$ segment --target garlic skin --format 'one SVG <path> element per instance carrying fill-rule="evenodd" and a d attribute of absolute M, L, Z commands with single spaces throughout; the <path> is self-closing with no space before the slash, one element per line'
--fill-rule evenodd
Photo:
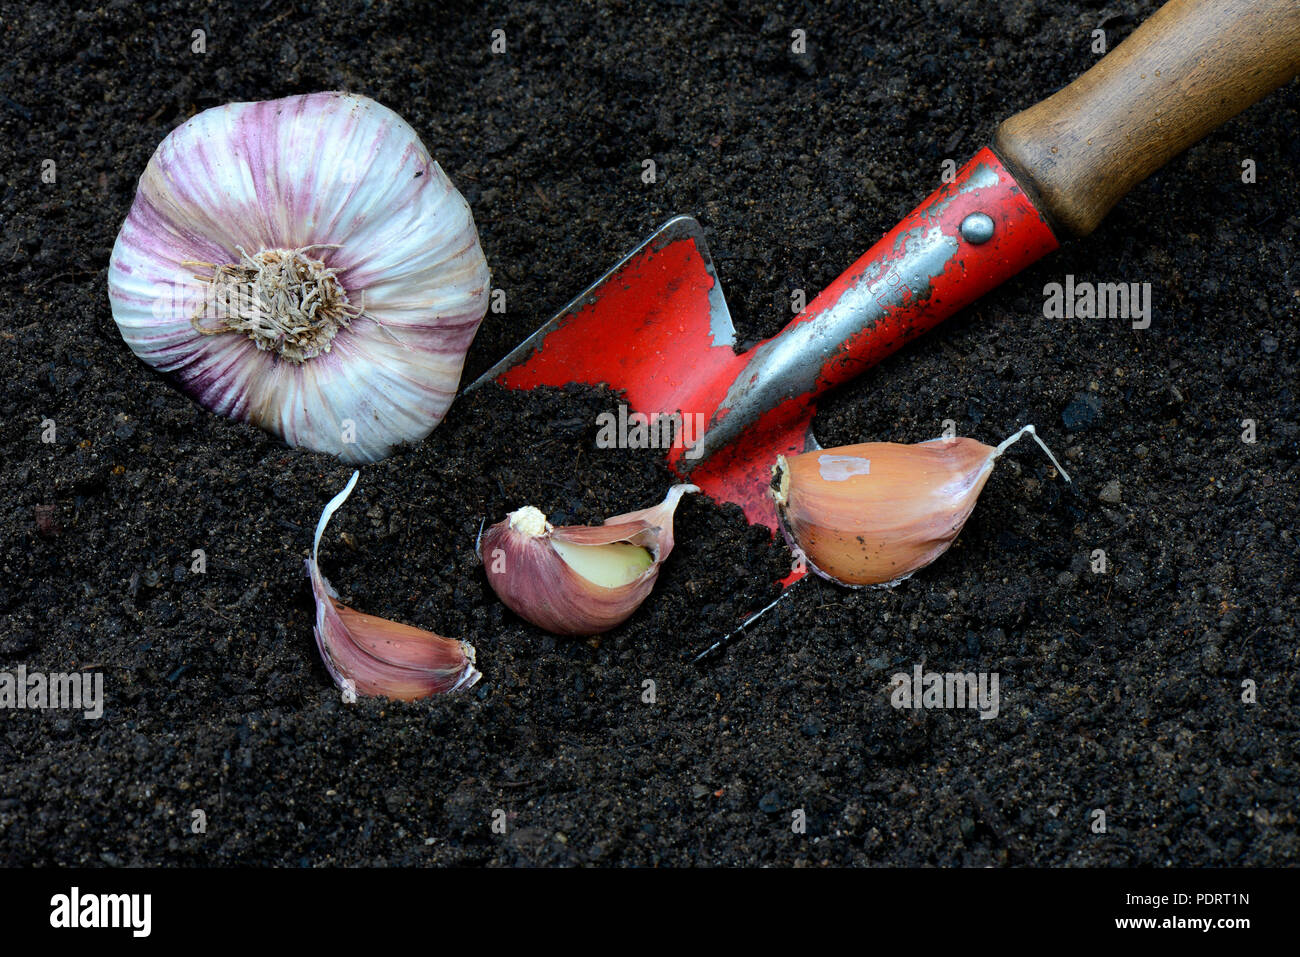
<path fill-rule="evenodd" d="M 612 517 L 599 526 L 552 526 L 538 509 L 526 505 L 481 534 L 477 549 L 494 592 L 516 614 L 540 628 L 559 635 L 590 636 L 605 633 L 628 619 L 652 591 L 661 565 L 674 547 L 673 517 L 682 495 L 700 490 L 695 485 L 674 485 L 660 505 Z"/>
<path fill-rule="evenodd" d="M 212 107 L 173 130 L 155 150 L 109 259 L 108 286 L 114 320 L 130 349 L 211 411 L 259 426 L 289 442 L 357 463 L 381 459 L 401 443 L 421 440 L 441 421 L 456 393 L 464 358 L 488 304 L 490 276 L 468 204 L 399 115 L 365 96 L 331 92 Z"/>
<path fill-rule="evenodd" d="M 791 547 L 821 576 L 851 586 L 894 586 L 936 559 L 951 546 L 970 515 L 999 455 L 1023 435 L 1030 434 L 1051 454 L 1029 425 L 995 448 L 968 438 L 938 439 L 918 444 L 868 443 L 778 457 L 772 489 L 783 533 Z M 1052 456 L 1063 477 L 1069 478 Z"/>
<path fill-rule="evenodd" d="M 353 610 L 337 601 L 337 593 L 320 572 L 318 561 L 319 542 L 331 516 L 346 501 L 358 481 L 359 473 L 354 472 L 347 486 L 326 505 L 317 525 L 312 556 L 305 564 L 312 586 L 316 610 L 314 633 L 322 659 L 335 682 L 349 700 L 361 695 L 407 701 L 470 688 L 482 677 L 474 666 L 475 652 L 473 645 Z"/>

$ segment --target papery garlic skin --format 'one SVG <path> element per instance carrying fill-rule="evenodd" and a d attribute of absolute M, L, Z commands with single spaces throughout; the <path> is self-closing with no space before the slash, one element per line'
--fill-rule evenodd
<path fill-rule="evenodd" d="M 113 249 L 107 281 L 114 318 L 127 344 L 145 363 L 173 376 L 183 390 L 214 412 L 260 426 L 289 442 L 360 463 L 385 457 L 400 443 L 420 441 L 442 420 L 456 392 L 466 353 L 486 310 L 491 282 L 470 209 L 408 124 L 391 110 L 363 96 L 334 92 L 210 108 L 172 131 L 152 156 Z"/>
<path fill-rule="evenodd" d="M 1026 434 L 1032 436 L 1067 482 L 1071 480 L 1031 425 L 1027 425 L 994 448 L 967 437 L 943 438 L 917 444 L 867 443 L 777 457 L 771 490 L 783 533 L 792 549 L 819 575 L 846 585 L 892 587 L 935 560 L 949 548 L 968 519 L 1000 454 Z"/>
<path fill-rule="evenodd" d="M 314 634 L 321 657 L 337 686 L 352 700 L 359 695 L 385 697 L 397 700 L 409 700 L 470 688 L 482 677 L 475 667 L 475 648 L 470 644 L 357 611 L 337 602 L 337 594 L 319 570 L 318 545 L 331 515 L 348 499 L 360 475 L 354 472 L 347 486 L 325 506 L 316 529 L 312 557 L 305 562 L 313 590 L 316 612 Z"/>
<path fill-rule="evenodd" d="M 676 508 L 683 494 L 700 491 L 695 485 L 675 485 L 659 505 L 607 519 L 602 526 L 552 526 L 538 509 L 527 505 L 483 532 L 477 549 L 494 592 L 516 614 L 544 630 L 561 635 L 589 636 L 601 634 L 626 621 L 652 592 L 661 565 L 674 547 L 673 519 Z M 649 558 L 642 571 L 623 584 L 611 587 L 592 580 L 579 572 L 584 563 L 566 561 L 562 553 L 581 549 L 602 550 L 614 545 L 629 545 L 647 550 Z M 632 554 L 620 550 L 603 556 L 613 574 L 633 575 L 638 563 Z"/>
<path fill-rule="evenodd" d="M 895 584 L 939 557 L 949 547 L 968 518 L 993 467 L 995 449 L 967 437 L 916 444 L 866 443 L 778 458 L 773 493 L 782 527 L 792 547 L 800 550 L 814 572 L 848 585 Z"/>

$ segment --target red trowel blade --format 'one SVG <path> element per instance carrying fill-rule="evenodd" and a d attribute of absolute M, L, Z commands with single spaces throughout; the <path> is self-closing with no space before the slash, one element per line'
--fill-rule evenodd
<path fill-rule="evenodd" d="M 679 216 L 669 221 L 471 386 L 492 381 L 511 389 L 528 389 L 541 385 L 602 384 L 625 395 L 630 412 L 681 414 L 684 425 L 668 458 L 675 469 L 681 461 L 683 443 L 692 441 L 691 423 L 709 420 L 746 361 L 734 352 L 734 329 L 700 224 L 690 216 Z M 753 440 L 740 440 L 691 471 L 688 479 L 717 501 L 739 503 L 749 520 L 775 529 L 776 515 L 766 490 L 771 467 L 777 455 L 804 451 L 812 416 L 812 405 L 778 409 L 749 434 Z"/>

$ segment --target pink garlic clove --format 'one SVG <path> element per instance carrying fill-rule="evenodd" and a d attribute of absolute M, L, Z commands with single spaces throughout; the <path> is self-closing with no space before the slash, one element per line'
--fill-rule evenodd
<path fill-rule="evenodd" d="M 541 511 L 529 505 L 514 512 L 482 534 L 477 548 L 492 589 L 510 609 L 538 627 L 556 634 L 589 636 L 603 633 L 626 621 L 653 590 L 660 567 L 673 548 L 673 516 L 682 495 L 699 490 L 695 485 L 675 485 L 659 505 L 608 518 L 601 526 L 552 526 Z"/>
<path fill-rule="evenodd" d="M 474 666 L 476 649 L 467 643 L 357 611 L 337 602 L 337 594 L 320 572 L 317 557 L 320 540 L 331 515 L 348 499 L 360 475 L 355 471 L 344 490 L 327 504 L 318 522 L 312 556 L 306 563 L 316 604 L 315 638 L 323 660 L 338 687 L 351 698 L 361 695 L 410 700 L 472 687 L 482 676 Z"/>
<path fill-rule="evenodd" d="M 970 515 L 999 455 L 1023 435 L 1032 434 L 1068 482 L 1068 476 L 1029 425 L 995 448 L 968 438 L 939 439 L 917 444 L 867 443 L 779 457 L 775 467 L 772 493 L 786 540 L 816 573 L 845 585 L 895 585 L 935 560 L 949 548 Z"/>

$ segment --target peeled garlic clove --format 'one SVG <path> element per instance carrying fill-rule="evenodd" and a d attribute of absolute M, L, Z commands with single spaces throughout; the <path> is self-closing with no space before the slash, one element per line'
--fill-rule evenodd
<path fill-rule="evenodd" d="M 772 490 L 785 538 L 815 572 L 845 585 L 894 585 L 938 558 L 953 542 L 970 515 L 999 455 L 1025 434 L 1032 434 L 1068 482 L 1069 478 L 1031 427 L 1027 426 L 995 448 L 968 438 L 938 439 L 914 445 L 891 443 L 865 443 L 777 458 Z"/>
<path fill-rule="evenodd" d="M 289 442 L 360 463 L 385 457 L 398 443 L 419 441 L 441 421 L 456 393 L 464 358 L 489 302 L 489 273 L 469 207 L 413 131 L 396 113 L 363 96 L 332 92 L 226 105 L 204 111 L 169 133 L 147 165 L 111 256 L 107 281 L 113 316 L 126 343 L 145 363 L 172 376 L 183 390 L 214 412 L 260 426 Z"/>
<path fill-rule="evenodd" d="M 682 494 L 700 491 L 696 486 L 681 484 L 670 489 L 662 504 L 607 519 L 602 526 L 552 526 L 540 510 L 526 505 L 483 533 L 477 547 L 492 589 L 511 610 L 538 627 L 556 634 L 589 636 L 603 633 L 626 621 L 652 591 L 661 565 L 673 548 L 673 516 Z"/>
<path fill-rule="evenodd" d="M 315 638 L 323 660 L 338 687 L 349 697 L 364 695 L 410 700 L 471 687 L 482 677 L 474 666 L 475 650 L 471 644 L 359 612 L 337 602 L 337 594 L 320 572 L 317 557 L 320 539 L 332 514 L 347 500 L 357 482 L 359 473 L 354 473 L 344 490 L 327 504 L 317 525 L 312 557 L 306 563 L 316 604 Z"/>

